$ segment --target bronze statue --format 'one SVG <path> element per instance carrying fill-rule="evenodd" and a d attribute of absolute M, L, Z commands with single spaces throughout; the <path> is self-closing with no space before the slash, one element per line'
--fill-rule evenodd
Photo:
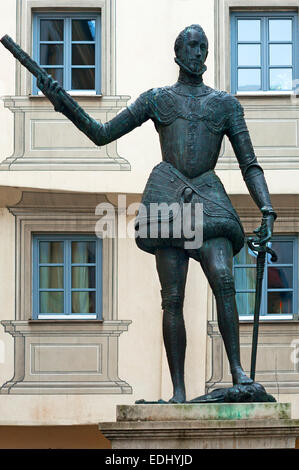
<path fill-rule="evenodd" d="M 208 40 L 200 25 L 191 25 L 181 32 L 175 42 L 175 60 L 180 69 L 178 81 L 174 85 L 150 90 L 142 94 L 136 101 L 110 121 L 102 125 L 89 116 L 51 77 L 39 73 L 37 84 L 54 105 L 55 110 L 62 113 L 68 118 L 97 145 L 105 145 L 129 132 L 149 119 L 153 121 L 159 135 L 163 161 L 153 169 L 141 200 L 146 208 L 153 202 L 176 202 L 203 203 L 203 245 L 197 249 L 185 249 L 185 238 L 142 237 L 137 234 L 136 241 L 139 248 L 155 255 L 157 269 L 161 285 L 163 316 L 163 335 L 173 387 L 173 395 L 169 403 L 182 403 L 186 401 L 184 378 L 184 369 L 186 338 L 183 314 L 184 295 L 189 257 L 199 261 L 216 298 L 219 328 L 223 339 L 229 362 L 234 386 L 252 388 L 253 381 L 244 372 L 240 362 L 239 325 L 232 268 L 233 257 L 244 246 L 244 233 L 242 225 L 221 182 L 214 172 L 224 135 L 228 136 L 238 160 L 242 174 L 251 196 L 262 213 L 264 223 L 256 232 L 259 242 L 263 245 L 271 239 L 276 214 L 273 209 L 263 171 L 256 159 L 244 117 L 243 109 L 236 97 L 228 93 L 212 89 L 203 83 L 202 76 L 206 69 L 205 63 L 208 53 Z M 141 223 L 149 224 L 150 220 L 144 220 L 139 216 L 136 220 L 136 231 Z"/>

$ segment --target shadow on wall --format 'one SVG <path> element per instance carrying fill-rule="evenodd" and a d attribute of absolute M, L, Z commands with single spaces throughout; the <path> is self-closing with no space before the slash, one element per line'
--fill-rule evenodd
<path fill-rule="evenodd" d="M 111 449 L 110 441 L 103 436 L 96 425 L 80 425 L 76 426 L 0 426 L 0 449 Z"/>

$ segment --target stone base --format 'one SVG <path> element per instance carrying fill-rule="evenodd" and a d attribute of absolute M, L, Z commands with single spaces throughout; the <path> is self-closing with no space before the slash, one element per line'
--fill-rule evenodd
<path fill-rule="evenodd" d="M 299 420 L 291 420 L 291 404 L 269 403 L 219 403 L 215 404 L 182 404 L 117 406 L 117 421 L 109 423 L 100 423 L 99 428 L 105 437 L 110 440 L 113 449 L 252 449 L 295 448 L 295 441 L 299 434 Z"/>

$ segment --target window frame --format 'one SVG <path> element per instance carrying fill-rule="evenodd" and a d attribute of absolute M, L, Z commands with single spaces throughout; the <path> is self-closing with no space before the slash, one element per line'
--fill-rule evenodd
<path fill-rule="evenodd" d="M 45 233 L 41 234 L 33 234 L 32 239 L 32 314 L 33 320 L 47 320 L 54 319 L 67 320 L 71 319 L 88 320 L 103 320 L 103 286 L 103 246 L 102 239 L 93 234 L 62 234 Z M 64 241 L 64 246 L 63 250 L 64 258 L 63 264 L 64 270 L 64 286 L 62 290 L 64 293 L 64 314 L 50 313 L 40 313 L 39 308 L 39 290 L 48 291 L 51 289 L 39 289 L 39 268 L 41 264 L 39 261 L 39 241 Z M 71 258 L 71 245 L 72 241 L 96 241 L 96 257 L 95 264 L 96 278 L 95 289 L 95 300 L 96 310 L 95 314 L 75 314 L 71 313 L 71 296 L 73 290 L 86 290 L 84 289 L 73 289 L 71 285 L 71 273 L 73 264 Z"/>
<path fill-rule="evenodd" d="M 101 81 L 102 67 L 101 61 L 102 57 L 101 36 L 101 13 L 92 11 L 90 12 L 69 12 L 65 13 L 53 12 L 42 13 L 40 12 L 34 14 L 33 19 L 33 58 L 39 65 L 40 61 L 40 21 L 44 19 L 60 19 L 64 20 L 64 37 L 62 43 L 64 46 L 64 54 L 63 52 L 64 62 L 63 67 L 57 66 L 51 66 L 51 68 L 63 68 L 63 88 L 71 94 L 86 95 L 101 95 Z M 71 22 L 74 19 L 88 19 L 96 21 L 95 52 L 95 89 L 76 89 L 74 90 L 71 88 L 72 68 L 86 68 L 83 66 L 72 66 L 72 62 L 71 57 L 72 53 Z M 42 94 L 37 85 L 37 81 L 35 77 L 32 78 L 32 94 L 37 95 Z"/>
<path fill-rule="evenodd" d="M 289 90 L 270 90 L 269 68 L 292 68 L 292 82 L 298 78 L 298 62 L 297 58 L 299 53 L 299 42 L 298 19 L 298 15 L 296 10 L 284 11 L 232 11 L 230 13 L 230 21 L 231 39 L 230 43 L 231 59 L 231 92 L 234 94 L 255 94 L 272 93 L 289 94 L 293 92 L 293 87 Z M 270 66 L 269 61 L 269 44 L 274 42 L 269 40 L 269 32 L 268 21 L 273 18 L 291 19 L 293 21 L 292 42 L 277 41 L 276 43 L 290 43 L 293 45 L 292 52 L 292 66 Z M 250 44 L 257 43 L 261 44 L 261 63 L 260 67 L 256 66 L 238 66 L 238 50 L 237 23 L 238 19 L 261 19 L 261 37 L 259 42 L 250 41 L 240 42 L 243 44 Z M 260 68 L 261 72 L 261 90 L 238 90 L 238 68 L 250 68 L 255 69 Z"/>
<path fill-rule="evenodd" d="M 268 289 L 267 283 L 268 277 L 268 263 L 266 259 L 266 261 L 262 289 L 262 294 L 260 314 L 260 320 L 290 320 L 297 319 L 298 315 L 298 237 L 294 235 L 277 235 L 272 238 L 272 242 L 279 241 L 291 241 L 293 244 L 293 285 L 292 289 L 286 289 L 288 290 L 292 290 L 293 294 L 293 312 L 284 314 L 275 314 L 267 313 L 267 296 L 268 290 L 273 291 L 278 291 L 278 289 Z M 239 321 L 253 320 L 253 315 L 240 314 L 239 311 Z M 233 272 L 235 278 L 235 259 L 233 259 Z M 238 269 L 246 266 L 241 264 Z M 273 263 L 274 268 L 277 263 Z M 244 246 L 247 246 L 246 240 Z M 236 294 L 239 293 L 236 288 Z M 256 266 L 256 264 L 253 264 L 252 267 Z M 248 292 L 250 289 L 247 289 Z"/>

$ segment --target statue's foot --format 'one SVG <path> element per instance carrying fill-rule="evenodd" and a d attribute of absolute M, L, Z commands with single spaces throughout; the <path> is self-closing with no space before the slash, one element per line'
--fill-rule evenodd
<path fill-rule="evenodd" d="M 253 380 L 247 376 L 241 367 L 237 367 L 237 368 L 231 370 L 233 382 L 233 385 L 248 385 L 253 383 Z"/>
<path fill-rule="evenodd" d="M 186 396 L 184 391 L 180 391 L 182 392 L 175 392 L 173 396 L 169 401 L 169 403 L 179 404 L 180 403 L 185 403 L 186 401 Z"/>

